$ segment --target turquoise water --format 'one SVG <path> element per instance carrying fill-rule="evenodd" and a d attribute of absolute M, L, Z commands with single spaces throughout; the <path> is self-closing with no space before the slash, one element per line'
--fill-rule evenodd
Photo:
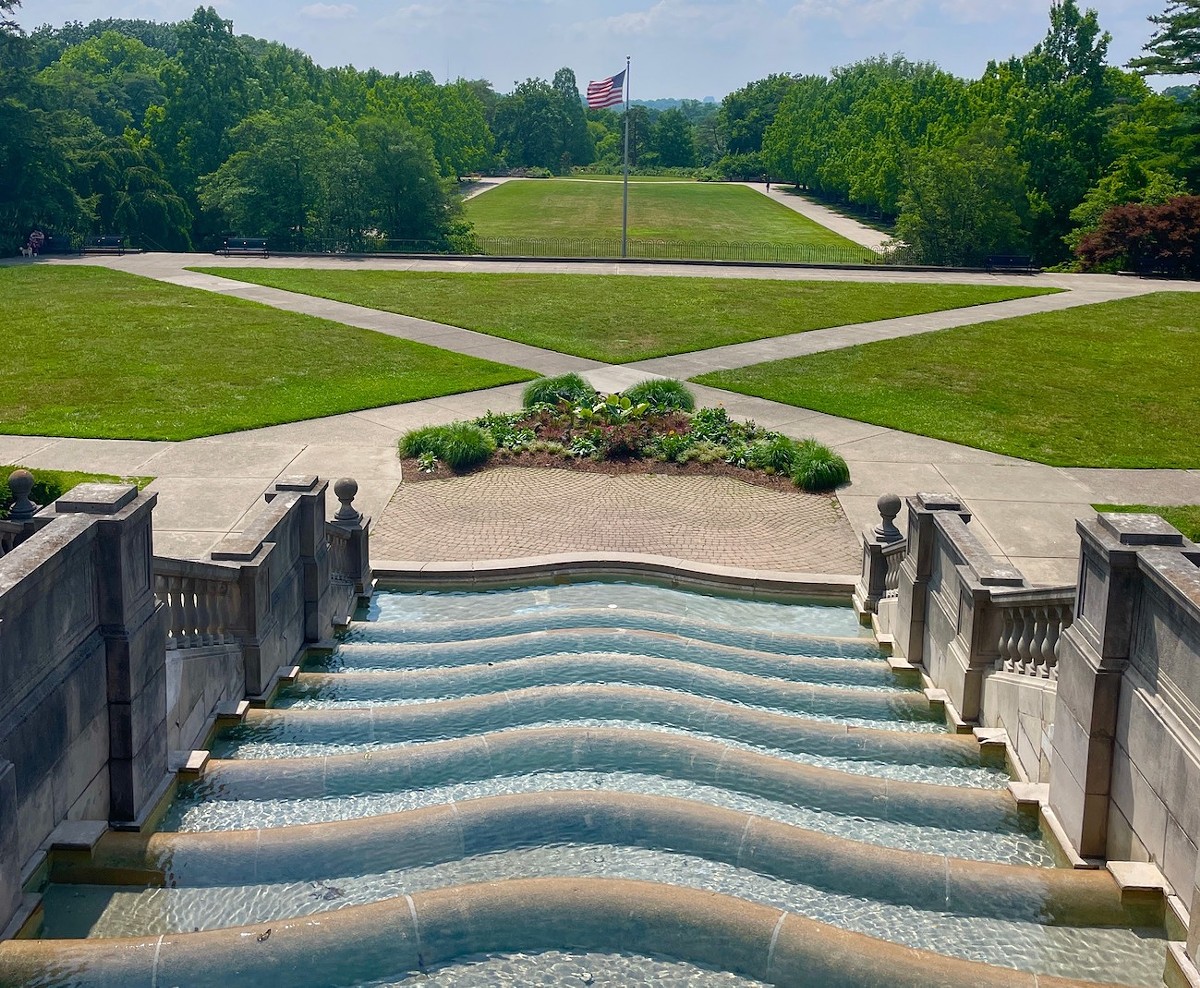
<path fill-rule="evenodd" d="M 978 747 L 949 736 L 914 683 L 896 677 L 849 607 L 732 598 L 614 581 L 476 592 L 378 593 L 332 655 L 313 657 L 272 711 L 259 712 L 215 740 L 212 775 L 182 789 L 161 829 L 184 832 L 256 830 L 369 818 L 495 796 L 577 790 L 673 797 L 866 844 L 958 858 L 1049 868 L 1050 850 L 1004 792 L 1009 776 L 980 761 Z M 709 890 L 789 910 L 838 927 L 953 956 L 1043 973 L 1151 985 L 1160 983 L 1164 952 L 1160 931 L 1048 927 L 1035 918 L 957 915 L 837 893 L 659 846 L 572 842 L 546 832 L 541 846 L 520 846 L 370 874 L 311 874 L 265 883 L 153 889 L 53 885 L 47 894 L 47 935 L 132 936 L 205 929 L 299 917 L 462 883 L 544 876 L 631 878 Z M 408 984 L 416 979 L 459 985 L 675 984 L 749 986 L 757 982 L 664 958 L 615 953 L 552 951 L 478 957 L 376 984 Z M 563 733 L 580 738 L 615 737 L 602 757 L 568 745 L 550 756 L 538 740 Z M 900 786 L 886 802 L 856 804 L 840 788 L 881 780 Z M 707 775 L 700 769 L 709 756 L 717 766 L 746 756 L 770 770 Z M 962 810 L 950 812 L 921 804 L 920 792 L 963 794 Z M 700 754 L 672 761 L 677 743 Z M 805 782 L 811 769 L 820 770 L 819 785 Z"/>

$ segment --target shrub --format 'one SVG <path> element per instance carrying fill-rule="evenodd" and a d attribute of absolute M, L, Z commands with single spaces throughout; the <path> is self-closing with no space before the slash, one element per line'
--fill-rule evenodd
<path fill-rule="evenodd" d="M 556 405 L 563 401 L 571 405 L 583 405 L 590 406 L 596 402 L 598 395 L 595 389 L 576 373 L 569 373 L 556 377 L 540 378 L 532 382 L 524 389 L 522 397 L 524 407 L 531 408 L 537 405 Z"/>
<path fill-rule="evenodd" d="M 693 415 L 691 425 L 691 431 L 694 437 L 699 440 L 708 440 L 715 443 L 722 444 L 729 441 L 735 425 L 729 417 L 724 408 L 702 408 Z"/>
<path fill-rule="evenodd" d="M 1083 237 L 1075 251 L 1087 271 L 1110 269 L 1114 266 L 1125 266 L 1142 273 L 1161 273 L 1175 276 L 1200 277 L 1200 196 L 1181 196 L 1159 205 L 1130 204 L 1115 206 L 1103 214 L 1095 230 Z"/>
<path fill-rule="evenodd" d="M 850 478 L 848 466 L 843 458 L 822 444 L 810 439 L 796 444 L 796 458 L 791 474 L 793 482 L 805 491 L 814 492 L 829 491 L 848 482 Z"/>
<path fill-rule="evenodd" d="M 645 454 L 663 461 L 679 461 L 682 456 L 692 443 L 692 436 L 684 432 L 677 432 L 672 430 L 655 436 L 647 443 L 644 450 Z"/>
<path fill-rule="evenodd" d="M 674 410 L 691 411 L 695 408 L 695 399 L 693 393 L 682 382 L 672 379 L 647 379 L 623 391 L 623 396 L 629 398 L 634 404 L 647 403 L 654 412 L 662 412 Z"/>
<path fill-rule="evenodd" d="M 430 454 L 456 472 L 462 472 L 487 461 L 497 446 L 491 435 L 472 423 L 458 422 L 449 425 L 429 426 L 406 433 L 400 440 L 399 451 L 402 456 L 420 459 L 423 454 Z"/>
<path fill-rule="evenodd" d="M 746 456 L 748 463 L 751 467 L 772 473 L 786 474 L 790 475 L 796 464 L 800 450 L 798 444 L 789 437 L 777 433 L 756 441 L 748 448 Z"/>

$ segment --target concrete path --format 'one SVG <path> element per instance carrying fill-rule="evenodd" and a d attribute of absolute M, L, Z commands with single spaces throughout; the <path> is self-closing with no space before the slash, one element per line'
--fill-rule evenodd
<path fill-rule="evenodd" d="M 229 294 L 551 373 L 577 369 L 602 390 L 618 390 L 655 373 L 682 376 L 820 349 L 1163 290 L 1200 291 L 1200 284 L 1158 283 L 1111 277 L 1060 275 L 998 277 L 947 273 L 863 272 L 674 265 L 500 262 L 462 260 L 226 259 L 193 255 L 146 255 L 38 263 L 101 264 L 182 285 Z M 185 266 L 247 266 L 474 271 L 571 271 L 598 274 L 821 280 L 1039 284 L 1067 288 L 1069 293 L 785 337 L 625 366 L 607 366 L 439 324 L 187 272 Z M 379 520 L 389 556 L 416 560 L 470 538 L 463 518 L 476 517 L 482 534 L 503 489 L 491 490 L 492 498 L 447 499 L 441 521 L 426 515 L 416 526 L 406 517 L 411 502 L 437 482 L 405 488 L 393 501 L 401 476 L 394 443 L 408 428 L 519 408 L 521 386 L 511 386 L 179 443 L 158 443 L 0 436 L 0 462 L 156 477 L 150 488 L 161 495 L 156 517 L 156 552 L 201 556 L 226 534 L 238 532 L 261 503 L 261 493 L 283 475 L 355 476 L 360 484 L 359 507 Z M 1077 545 L 1073 521 L 1091 512 L 1090 503 L 1200 503 L 1200 471 L 1067 470 L 1048 467 L 781 404 L 699 387 L 698 399 L 796 437 L 813 436 L 837 449 L 850 463 L 853 483 L 837 495 L 852 532 L 878 523 L 874 502 L 884 492 L 946 491 L 965 499 L 976 515 L 972 526 L 985 544 L 1039 583 L 1073 582 Z M 504 495 L 510 516 L 520 516 L 519 503 L 536 490 L 556 504 L 583 506 L 558 520 L 587 546 L 624 546 L 622 529 L 605 522 L 607 509 L 600 497 L 574 491 L 580 475 L 555 473 L 522 493 Z M 707 552 L 687 539 L 696 533 L 716 533 L 740 515 L 737 500 L 711 491 L 699 499 L 670 495 L 676 509 L 660 515 L 638 538 Z M 774 553 L 809 571 L 835 573 L 847 564 L 843 531 L 824 548 L 804 545 L 808 529 L 791 530 L 777 518 L 767 528 L 786 540 L 777 546 L 750 524 L 739 524 L 744 547 L 720 551 Z M 819 531 L 836 533 L 836 523 Z"/>
<path fill-rule="evenodd" d="M 853 218 L 845 216 L 800 194 L 789 187 L 774 185 L 768 190 L 765 183 L 747 183 L 742 184 L 759 192 L 854 243 L 880 253 L 884 252 L 886 244 L 893 239 L 890 235 L 863 224 Z"/>

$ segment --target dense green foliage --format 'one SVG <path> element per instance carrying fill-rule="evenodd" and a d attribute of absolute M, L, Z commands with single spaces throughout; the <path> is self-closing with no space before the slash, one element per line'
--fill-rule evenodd
<path fill-rule="evenodd" d="M 695 380 L 708 385 L 1057 466 L 1198 468 L 1200 453 L 1194 438 L 1196 410 L 1200 405 L 1200 380 L 1190 373 L 1200 341 L 1194 293 L 1163 293 L 955 329 L 703 375 Z"/>
<path fill-rule="evenodd" d="M 695 397 L 691 390 L 684 384 L 678 380 L 663 378 L 646 379 L 626 389 L 623 394 L 635 403 L 645 402 L 656 411 L 680 410 L 689 412 L 695 409 Z"/>
<path fill-rule="evenodd" d="M 0 266 L 0 292 L 5 312 L 4 360 L 0 362 L 0 434 L 179 440 L 307 419 L 528 380 L 532 373 L 373 332 L 198 290 L 183 288 L 98 267 Z"/>
<path fill-rule="evenodd" d="M 1046 289 L 1002 286 L 828 282 L 755 281 L 753 292 L 739 279 L 628 276 L 614 279 L 590 275 L 494 274 L 280 269 L 276 268 L 208 268 L 207 273 L 441 322 L 544 348 L 610 363 L 620 363 L 825 328 L 1052 293 Z"/>
<path fill-rule="evenodd" d="M 1026 55 L 992 63 L 978 80 L 965 80 L 896 55 L 833 69 L 829 76 L 776 74 L 749 83 L 717 104 L 685 100 L 670 106 L 586 110 L 571 68 L 497 94 L 486 79 L 437 84 L 429 72 L 404 75 L 317 66 L 303 52 L 241 35 L 210 6 L 175 24 L 110 19 L 22 33 L 9 17 L 19 0 L 0 0 L 0 252 L 12 253 L 34 229 L 65 236 L 125 232 L 143 247 L 214 247 L 223 234 L 267 237 L 274 249 L 356 250 L 396 240 L 425 248 L 467 250 L 475 245 L 453 179 L 483 170 L 544 176 L 581 168 L 611 174 L 620 170 L 627 122 L 634 170 L 720 180 L 782 180 L 855 207 L 894 227 L 907 257 L 929 263 L 973 263 L 994 252 L 1032 253 L 1045 265 L 1065 260 L 1109 207 L 1157 202 L 1200 189 L 1200 97 L 1194 85 L 1154 95 L 1139 76 L 1107 64 L 1108 37 L 1095 13 L 1070 0 L 1052 0 L 1046 38 Z M 1169 0 L 1135 66 L 1140 72 L 1195 75 L 1200 64 L 1200 0 Z"/>
<path fill-rule="evenodd" d="M 432 474 L 444 465 L 457 474 L 493 459 L 504 463 L 544 466 L 548 461 L 568 466 L 603 461 L 632 465 L 642 461 L 683 466 L 694 463 L 704 466 L 719 464 L 755 473 L 788 478 L 806 491 L 828 491 L 849 481 L 849 472 L 844 460 L 814 439 L 798 441 L 777 432 L 762 429 L 753 422 L 733 420 L 723 408 L 702 408 L 692 413 L 673 406 L 652 406 L 648 401 L 638 401 L 633 388 L 625 392 L 594 396 L 590 401 L 572 402 L 549 387 L 546 392 L 554 401 L 536 402 L 512 413 L 488 413 L 474 421 L 419 428 L 404 435 L 398 443 L 399 456 L 416 460 L 419 471 Z M 673 380 L 671 389 L 676 397 L 687 390 Z M 544 379 L 546 384 L 563 383 L 564 378 Z"/>
<path fill-rule="evenodd" d="M 527 408 L 542 404 L 553 405 L 563 402 L 573 405 L 586 403 L 590 405 L 597 398 L 597 392 L 588 382 L 579 375 L 574 372 L 558 376 L 540 378 L 527 385 L 522 394 L 523 406 Z"/>
<path fill-rule="evenodd" d="M 432 425 L 408 432 L 400 439 L 398 447 L 401 456 L 412 458 L 430 457 L 444 464 L 455 472 L 463 472 L 485 463 L 496 449 L 495 441 L 490 433 L 470 422 L 458 422 L 445 425 Z"/>

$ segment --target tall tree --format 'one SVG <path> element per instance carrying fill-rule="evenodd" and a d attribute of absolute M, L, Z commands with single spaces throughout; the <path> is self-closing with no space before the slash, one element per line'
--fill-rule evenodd
<path fill-rule="evenodd" d="M 1149 16 L 1149 20 L 1157 29 L 1143 49 L 1146 54 L 1130 61 L 1129 65 L 1147 75 L 1200 75 L 1200 0 L 1170 0 L 1163 14 Z"/>

